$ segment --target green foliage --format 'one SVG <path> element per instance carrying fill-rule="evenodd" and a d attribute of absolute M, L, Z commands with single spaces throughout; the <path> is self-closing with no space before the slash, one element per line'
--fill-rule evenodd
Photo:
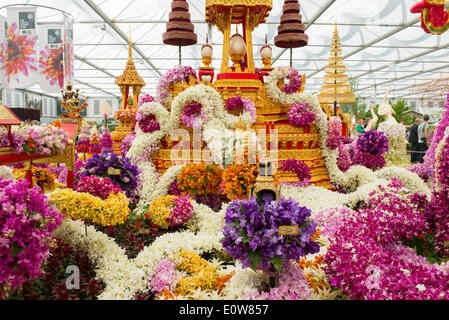
<path fill-rule="evenodd" d="M 403 118 L 402 114 L 406 111 L 410 110 L 411 108 L 411 107 L 407 105 L 405 100 L 403 99 L 401 99 L 396 102 L 396 103 L 391 105 L 396 114 L 395 115 L 396 120 L 399 122 L 403 120 L 404 120 L 404 124 L 409 124 L 413 123 L 413 121 L 410 123 L 405 123 L 405 118 Z M 406 120 L 410 121 L 411 117 L 407 117 L 409 118 Z"/>
<path fill-rule="evenodd" d="M 269 261 L 273 264 L 272 265 L 274 268 L 278 273 L 280 275 L 282 274 L 282 270 L 284 265 L 286 261 L 287 260 L 280 258 L 282 257 L 277 256 L 272 259 Z"/>

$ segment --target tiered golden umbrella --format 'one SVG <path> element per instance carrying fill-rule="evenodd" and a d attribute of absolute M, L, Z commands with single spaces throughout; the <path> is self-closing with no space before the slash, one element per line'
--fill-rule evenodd
<path fill-rule="evenodd" d="M 351 91 L 351 87 L 348 76 L 346 73 L 346 68 L 343 64 L 343 59 L 339 34 L 338 33 L 337 26 L 335 26 L 335 30 L 333 35 L 329 60 L 328 58 L 329 64 L 325 69 L 325 73 L 323 80 L 324 84 L 321 88 L 321 93 L 317 96 L 320 103 L 323 104 L 334 104 L 334 116 L 337 112 L 337 104 L 351 104 L 356 102 L 356 96 Z"/>

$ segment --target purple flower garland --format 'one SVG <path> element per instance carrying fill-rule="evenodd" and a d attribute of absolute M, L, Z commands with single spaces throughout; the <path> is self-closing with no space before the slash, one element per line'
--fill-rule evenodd
<path fill-rule="evenodd" d="M 187 104 L 184 109 L 181 119 L 182 123 L 186 125 L 187 127 L 192 128 L 197 124 L 198 119 L 203 117 L 201 113 L 203 108 L 201 104 L 197 102 L 193 102 L 188 104 Z"/>

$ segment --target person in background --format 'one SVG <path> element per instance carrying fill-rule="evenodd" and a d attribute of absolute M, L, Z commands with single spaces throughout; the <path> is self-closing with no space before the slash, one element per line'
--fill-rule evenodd
<path fill-rule="evenodd" d="M 412 145 L 411 162 L 412 163 L 414 164 L 418 162 L 418 128 L 421 123 L 421 120 L 417 118 L 414 123 L 411 127 L 409 131 L 409 141 Z"/>
<path fill-rule="evenodd" d="M 360 119 L 356 122 L 358 123 L 356 127 L 356 131 L 358 134 L 362 134 L 365 133 L 364 126 L 364 121 L 361 119 Z"/>
<path fill-rule="evenodd" d="M 429 115 L 425 114 L 423 118 L 424 121 L 418 126 L 418 162 L 423 163 L 423 159 L 428 147 L 430 143 L 429 139 L 430 133 L 430 127 L 428 122 L 430 118 Z"/>

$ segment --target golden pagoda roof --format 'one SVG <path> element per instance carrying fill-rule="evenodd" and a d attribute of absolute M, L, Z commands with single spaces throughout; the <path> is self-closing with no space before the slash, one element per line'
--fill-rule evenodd
<path fill-rule="evenodd" d="M 260 17 L 257 25 L 265 22 L 272 8 L 272 0 L 206 0 L 206 21 L 213 24 L 217 24 L 217 20 L 221 20 L 220 16 L 223 12 L 232 8 L 232 15 L 231 19 L 233 24 L 238 24 L 243 22 L 244 20 L 246 10 L 245 9 L 249 8 L 252 14 L 259 13 L 263 13 Z"/>
<path fill-rule="evenodd" d="M 122 75 L 117 78 L 115 82 L 116 85 L 120 86 L 127 85 L 131 85 L 135 86 L 137 85 L 142 87 L 146 85 L 145 81 L 141 78 L 136 69 L 133 59 L 132 52 L 131 38 L 131 34 L 130 32 L 129 39 L 129 48 L 128 59 L 126 67 Z"/>
<path fill-rule="evenodd" d="M 329 61 L 329 65 L 326 67 L 323 79 L 324 84 L 321 88 L 321 92 L 317 97 L 321 104 L 334 103 L 344 103 L 348 104 L 356 102 L 356 96 L 351 91 L 351 86 L 349 82 L 349 78 L 346 72 L 346 68 L 343 63 L 343 59 L 339 34 L 338 35 L 337 25 L 335 25 L 335 29 L 332 40 Z"/>

